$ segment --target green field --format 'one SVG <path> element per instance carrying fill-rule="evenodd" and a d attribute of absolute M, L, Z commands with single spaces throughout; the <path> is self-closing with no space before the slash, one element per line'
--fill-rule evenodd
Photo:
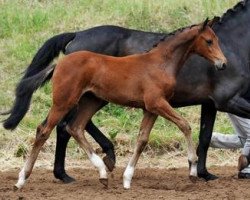
<path fill-rule="evenodd" d="M 203 20 L 207 17 L 211 17 L 215 15 L 222 15 L 226 10 L 234 5 L 239 0 L 75 0 L 71 1 L 67 0 L 55 0 L 51 1 L 45 0 L 0 0 L 0 111 L 8 110 L 12 104 L 14 97 L 14 90 L 17 83 L 39 47 L 48 39 L 54 35 L 64 32 L 82 30 L 99 25 L 110 24 L 131 28 L 159 32 L 169 32 L 180 27 L 197 23 Z M 35 93 L 30 110 L 16 130 L 12 132 L 0 128 L 0 157 L 5 156 L 3 152 L 7 152 L 11 154 L 21 155 L 28 145 L 31 138 L 35 137 L 35 132 L 36 126 L 46 117 L 51 101 L 51 92 L 50 83 Z M 140 110 L 124 108 L 110 104 L 98 113 L 94 118 L 95 123 L 111 138 L 115 141 L 122 140 L 122 138 L 128 142 L 130 148 L 137 135 L 142 115 Z M 154 149 L 165 149 L 184 148 L 179 143 L 183 141 L 183 136 L 177 128 L 163 119 L 159 118 L 151 134 L 149 148 Z M 195 141 L 197 141 L 199 128 L 200 106 L 183 108 L 177 110 L 187 118 L 191 124 Z M 215 130 L 226 133 L 232 132 L 232 128 L 225 114 L 219 113 L 216 121 Z M 76 144 L 71 140 L 69 152 L 75 152 Z M 54 142 L 51 149 L 54 150 Z M 52 136 L 54 139 L 55 135 L 53 132 Z"/>

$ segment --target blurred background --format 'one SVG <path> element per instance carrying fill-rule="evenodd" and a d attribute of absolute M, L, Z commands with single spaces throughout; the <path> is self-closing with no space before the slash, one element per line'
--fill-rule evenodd
<path fill-rule="evenodd" d="M 181 27 L 201 22 L 207 17 L 220 16 L 239 1 L 237 0 L 124 0 L 32 0 L 0 0 L 0 111 L 8 110 L 13 103 L 15 86 L 20 79 L 24 71 L 41 45 L 48 39 L 57 34 L 65 32 L 74 32 L 101 25 L 115 25 L 129 28 L 155 32 L 170 32 Z M 46 116 L 51 103 L 51 84 L 49 83 L 35 93 L 30 110 L 15 131 L 7 131 L 0 127 L 0 154 L 1 170 L 11 167 L 20 166 L 35 136 L 36 128 Z M 94 117 L 94 123 L 114 142 L 118 158 L 132 153 L 134 142 L 138 133 L 142 115 L 140 110 L 122 107 L 109 104 Z M 142 157 L 151 165 L 170 167 L 186 166 L 186 146 L 181 132 L 173 125 L 159 117 L 151 134 L 149 143 Z M 209 164 L 230 165 L 236 165 L 237 151 L 209 150 Z M 197 144 L 198 138 L 200 114 L 200 106 L 195 106 L 176 109 L 190 122 L 193 132 L 193 137 Z M 55 133 L 54 131 L 39 157 L 42 164 L 48 167 L 52 167 L 55 148 Z M 71 139 L 67 151 L 67 159 L 71 161 L 66 164 L 81 162 L 85 155 L 78 147 L 79 146 Z M 231 133 L 233 130 L 225 114 L 218 113 L 214 130 L 223 133 Z M 98 151 L 98 146 L 92 141 Z M 0 120 L 5 119 L 1 116 Z"/>

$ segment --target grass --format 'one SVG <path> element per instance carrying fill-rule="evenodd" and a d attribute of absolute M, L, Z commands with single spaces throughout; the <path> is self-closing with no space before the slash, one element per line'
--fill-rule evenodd
<path fill-rule="evenodd" d="M 7 110 L 12 104 L 15 85 L 19 80 L 23 71 L 24 71 L 38 49 L 46 40 L 56 34 L 63 32 L 82 30 L 99 25 L 110 24 L 132 28 L 158 32 L 168 32 L 180 27 L 200 22 L 207 17 L 211 17 L 215 15 L 220 15 L 235 4 L 239 0 L 154 0 L 77 0 L 73 1 L 65 0 L 56 0 L 52 1 L 44 0 L 36 0 L 32 1 L 26 0 L 0 0 L 0 5 L 1 9 L 0 16 L 0 110 Z M 30 111 L 23 120 L 18 128 L 12 133 L 1 128 L 0 141 L 0 149 L 8 149 L 13 155 L 24 151 L 31 138 L 35 137 L 35 128 L 45 117 L 51 103 L 50 90 L 50 84 L 48 84 L 35 93 Z M 128 134 L 129 143 L 133 143 L 137 135 L 142 115 L 141 111 L 121 107 L 109 104 L 94 117 L 94 122 L 113 140 Z M 182 149 L 183 137 L 177 128 L 163 119 L 159 118 L 151 134 L 149 146 L 154 149 L 164 148 L 169 149 L 177 147 Z M 194 134 L 194 138 L 197 142 L 199 127 L 200 107 L 181 108 L 177 110 L 190 121 Z M 222 132 L 232 132 L 232 128 L 225 114 L 219 113 L 216 121 L 215 130 Z M 71 154 L 77 147 L 72 140 L 69 145 Z"/>

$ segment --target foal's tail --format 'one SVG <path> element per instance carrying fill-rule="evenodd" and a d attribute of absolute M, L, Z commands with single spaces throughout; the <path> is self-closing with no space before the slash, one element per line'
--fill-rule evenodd
<path fill-rule="evenodd" d="M 2 115 L 9 114 L 11 115 L 4 121 L 3 126 L 5 129 L 9 129 L 11 130 L 15 129 L 26 113 L 28 111 L 32 95 L 37 89 L 45 84 L 52 76 L 56 65 L 54 64 L 53 64 L 44 69 L 35 75 L 27 78 L 26 79 L 22 79 L 16 88 L 15 96 L 16 96 L 14 104 L 11 110 L 7 112 L 3 113 L 1 113 Z"/>
<path fill-rule="evenodd" d="M 15 100 L 14 104 L 10 111 L 0 114 L 10 114 L 10 116 L 5 120 L 3 124 L 4 128 L 12 130 L 16 128 L 19 123 L 28 111 L 33 93 L 47 81 L 52 77 L 55 65 L 49 65 L 53 60 L 54 58 L 58 57 L 61 50 L 65 54 L 65 48 L 67 44 L 75 38 L 75 33 L 62 33 L 64 34 L 57 35 L 51 38 L 44 43 L 42 47 L 38 50 L 33 59 L 31 63 L 26 70 L 24 75 L 21 80 L 16 87 Z"/>

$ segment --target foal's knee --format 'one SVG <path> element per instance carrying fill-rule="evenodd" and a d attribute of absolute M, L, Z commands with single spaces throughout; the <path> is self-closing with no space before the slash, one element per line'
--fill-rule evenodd
<path fill-rule="evenodd" d="M 39 141 L 46 141 L 49 137 L 50 131 L 45 128 L 43 124 L 42 124 L 38 126 L 37 129 L 36 135 L 36 139 L 37 143 Z"/>
<path fill-rule="evenodd" d="M 180 129 L 186 136 L 191 135 L 191 128 L 189 124 L 186 120 L 182 120 L 179 124 L 179 127 Z"/>
<path fill-rule="evenodd" d="M 69 125 L 66 125 L 66 129 L 68 133 L 70 133 L 71 136 L 75 138 L 79 138 L 82 133 L 82 129 L 78 127 L 73 127 Z"/>

